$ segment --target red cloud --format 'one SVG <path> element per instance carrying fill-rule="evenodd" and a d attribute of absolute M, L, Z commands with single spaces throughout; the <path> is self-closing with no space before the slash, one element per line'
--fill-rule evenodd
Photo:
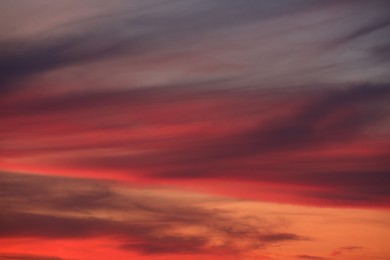
<path fill-rule="evenodd" d="M 179 183 L 191 180 L 217 180 L 259 183 L 259 187 L 283 186 L 290 194 L 283 199 L 297 202 L 357 206 L 384 205 L 388 203 L 389 166 L 386 162 L 388 142 L 383 129 L 387 129 L 385 103 L 390 91 L 387 86 L 367 85 L 340 89 L 314 89 L 296 88 L 294 93 L 277 90 L 271 91 L 244 91 L 240 92 L 165 90 L 141 90 L 118 93 L 89 94 L 41 100 L 39 104 L 32 101 L 5 105 L 3 117 L 3 134 L 9 137 L 4 143 L 2 151 L 6 159 L 2 163 L 13 162 L 23 167 L 69 171 L 101 172 L 102 176 L 109 174 L 114 178 L 126 178 L 149 182 Z M 239 192 L 231 191 L 236 197 Z"/>

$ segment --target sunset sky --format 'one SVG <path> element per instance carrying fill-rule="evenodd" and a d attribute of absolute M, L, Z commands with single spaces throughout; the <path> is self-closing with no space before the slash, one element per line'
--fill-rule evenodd
<path fill-rule="evenodd" d="M 363 0 L 99 0 L 0 0 L 0 260 L 305 260 L 390 260 L 390 1 Z"/>

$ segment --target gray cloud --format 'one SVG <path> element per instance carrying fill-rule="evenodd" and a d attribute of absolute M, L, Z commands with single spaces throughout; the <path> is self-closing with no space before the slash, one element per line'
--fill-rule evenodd
<path fill-rule="evenodd" d="M 187 5 L 174 1 L 166 3 L 172 8 L 164 7 L 151 5 L 148 9 L 141 11 L 145 15 L 139 16 L 133 9 L 128 12 L 109 13 L 103 17 L 99 16 L 85 20 L 76 21 L 65 24 L 46 34 L 40 35 L 28 42 L 16 41 L 3 42 L 0 54 L 0 82 L 6 87 L 9 80 L 12 88 L 12 80 L 21 79 L 27 76 L 43 73 L 47 71 L 69 66 L 73 66 L 119 55 L 136 56 L 154 51 L 161 51 L 167 48 L 176 48 L 176 45 L 187 44 L 185 38 L 193 39 L 204 31 L 208 31 L 212 28 L 227 26 L 232 23 L 243 22 L 241 18 L 254 20 L 258 20 L 267 15 L 273 16 L 271 10 L 277 13 L 287 11 L 282 7 L 283 1 L 278 4 L 274 4 L 251 2 L 245 4 L 238 4 L 234 2 L 227 2 L 223 4 L 217 2 L 187 1 Z M 305 0 L 297 2 L 314 2 Z"/>
<path fill-rule="evenodd" d="M 247 85 L 266 86 L 341 82 L 345 83 L 367 80 L 383 82 L 386 78 L 383 73 L 388 65 L 374 60 L 375 53 L 388 43 L 385 38 L 380 35 L 367 39 L 367 35 L 386 30 L 388 22 L 383 1 L 372 1 L 368 4 L 360 1 L 353 4 L 344 1 L 339 4 L 347 18 L 332 13 L 332 5 L 327 5 L 326 1 L 314 0 L 279 1 L 247 1 L 243 4 L 232 1 L 165 1 L 159 5 L 153 2 L 143 3 L 136 1 L 115 1 L 109 4 L 86 2 L 79 4 L 83 7 L 90 5 L 100 11 L 95 13 L 82 9 L 85 14 L 61 22 L 55 20 L 49 9 L 36 14 L 53 21 L 54 25 L 42 32 L 23 37 L 4 37 L 0 43 L 0 80 L 3 90 L 8 92 L 19 87 L 33 87 L 27 80 L 36 80 L 43 84 L 51 72 L 58 73 L 55 77 L 92 88 L 89 84 L 115 85 L 114 80 L 127 88 L 132 87 L 134 80 L 139 81 L 141 86 L 151 84 L 159 85 L 159 75 L 173 75 L 171 80 L 165 79 L 172 84 L 178 84 L 192 77 L 200 80 L 204 78 L 235 77 L 224 85 L 237 88 Z M 35 15 L 20 18 L 27 23 L 34 24 Z M 352 56 L 346 54 L 344 48 L 355 50 L 356 55 Z M 5 2 L 12 10 L 24 9 Z M 156 83 L 148 83 L 149 76 L 143 75 L 153 75 Z M 72 72 L 68 75 L 64 70 L 71 67 Z M 220 68 L 215 73 L 206 68 Z M 56 4 L 47 7 L 58 11 Z M 8 30 L 4 27 L 1 32 L 6 35 Z M 12 26 L 13 21 L 7 19 L 6 23 Z M 324 26 L 336 30 L 324 30 Z M 343 76 L 338 72 L 343 67 Z M 84 76 L 74 78 L 75 74 Z M 161 62 L 165 64 L 155 68 Z M 115 80 L 109 75 L 115 75 Z"/>

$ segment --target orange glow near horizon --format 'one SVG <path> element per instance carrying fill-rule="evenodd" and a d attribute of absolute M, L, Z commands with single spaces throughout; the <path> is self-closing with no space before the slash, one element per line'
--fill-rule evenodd
<path fill-rule="evenodd" d="M 181 232 L 181 236 L 199 234 L 204 229 L 210 229 L 206 234 L 208 241 L 204 253 L 200 252 L 172 253 L 162 251 L 157 254 L 147 254 L 124 251 L 119 248 L 124 238 L 119 234 L 107 234 L 100 237 L 82 238 L 49 238 L 19 237 L 0 239 L 2 255 L 11 255 L 17 252 L 22 252 L 26 255 L 37 256 L 47 255 L 60 256 L 64 259 L 70 259 L 101 260 L 109 258 L 121 259 L 156 259 L 160 260 L 173 259 L 284 259 L 291 260 L 306 256 L 311 256 L 326 259 L 354 260 L 373 259 L 381 257 L 385 259 L 390 257 L 387 247 L 387 242 L 390 238 L 389 229 L 389 212 L 385 210 L 323 208 L 229 199 L 225 197 L 213 197 L 192 193 L 164 189 L 154 191 L 150 190 L 140 192 L 152 197 L 158 194 L 164 198 L 180 203 L 188 201 L 195 201 L 196 207 L 201 207 L 205 210 L 211 210 L 219 214 L 226 214 L 221 225 L 225 225 L 226 231 L 249 236 L 245 237 L 235 237 L 232 241 L 227 242 L 225 235 L 218 229 L 199 223 L 188 223 L 172 233 Z M 121 212 L 117 217 L 113 211 L 109 219 L 127 219 Z M 105 212 L 92 214 L 98 218 L 106 218 Z M 275 234 L 290 234 L 299 233 L 299 237 L 291 237 Z M 234 219 L 244 221 L 239 226 Z M 62 215 L 61 211 L 48 214 Z M 257 234 L 255 229 L 266 234 L 266 235 Z M 281 236 L 280 241 L 270 239 Z M 82 216 L 86 213 L 74 213 L 70 213 Z M 261 237 L 270 237 L 262 242 Z M 246 225 L 251 226 L 252 230 L 247 230 Z M 231 250 L 219 246 L 229 246 Z M 260 238 L 253 237 L 256 233 Z M 136 238 L 133 243 L 138 243 Z M 181 194 L 181 198 L 176 195 Z"/>

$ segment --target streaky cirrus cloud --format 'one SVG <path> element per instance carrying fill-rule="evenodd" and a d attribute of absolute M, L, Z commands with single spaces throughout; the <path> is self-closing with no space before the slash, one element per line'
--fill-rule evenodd
<path fill-rule="evenodd" d="M 252 181 L 261 185 L 270 184 L 281 185 L 300 198 L 300 202 L 331 203 L 338 205 L 384 205 L 388 202 L 389 168 L 386 159 L 389 155 L 388 142 L 388 107 L 386 101 L 390 94 L 388 85 L 365 84 L 361 85 L 316 88 L 290 87 L 289 91 L 280 89 L 262 90 L 247 89 L 226 91 L 216 90 L 184 90 L 176 87 L 160 89 L 148 89 L 73 95 L 53 97 L 20 99 L 4 103 L 1 116 L 4 123 L 3 134 L 8 137 L 3 143 L 4 164 L 15 162 L 26 166 L 86 170 L 115 173 L 117 177 L 157 182 L 166 181 L 170 182 L 207 179 L 211 180 Z M 303 187 L 298 192 L 294 187 Z"/>
<path fill-rule="evenodd" d="M 116 242 L 119 249 L 137 251 L 143 254 L 162 254 L 179 253 L 196 254 L 200 253 L 231 254 L 236 254 L 265 248 L 271 245 L 294 241 L 307 240 L 305 236 L 283 232 L 284 229 L 268 219 L 264 219 L 260 216 L 238 216 L 231 212 L 207 206 L 208 201 L 230 201 L 226 198 L 188 195 L 178 197 L 174 191 L 125 187 L 118 184 L 94 180 L 73 178 L 31 175 L 12 173 L 1 173 L 0 183 L 1 189 L 1 197 L 0 202 L 2 209 L 1 214 L 0 237 L 7 238 L 24 237 L 50 239 L 73 239 L 103 237 L 109 237 Z M 242 237 L 239 241 L 235 240 L 238 236 Z"/>
<path fill-rule="evenodd" d="M 0 4 L 0 176 L 0 259 L 82 260 L 125 259 L 143 260 L 294 259 L 339 259 L 345 260 L 390 258 L 386 243 L 390 240 L 388 210 L 390 203 L 390 111 L 389 2 L 385 0 L 364 1 L 288 0 L 261 1 L 209 0 L 134 0 L 24 1 L 2 0 Z"/>
<path fill-rule="evenodd" d="M 244 4 L 233 1 L 164 1 L 160 3 L 135 1 L 92 2 L 47 4 L 47 1 L 39 1 L 33 4 L 20 5 L 11 1 L 2 2 L 2 6 L 10 10 L 1 28 L 0 79 L 5 93 L 31 87 L 31 81 L 37 82 L 36 86 L 67 82 L 78 86 L 73 89 L 126 88 L 157 86 L 214 80 L 225 80 L 223 86 L 231 88 L 243 85 L 272 86 L 284 86 L 294 84 L 342 84 L 354 82 L 369 81 L 381 83 L 389 82 L 386 52 L 389 42 L 386 36 L 389 31 L 388 6 L 387 1 L 345 1 L 333 2 L 317 0 L 296 0 L 292 5 L 286 0 L 267 2 L 249 1 Z M 21 17 L 20 21 L 10 20 L 9 15 Z M 44 87 L 44 91 L 53 91 L 53 88 Z M 43 12 L 45 7 L 54 9 Z M 42 20 L 51 21 L 45 24 Z"/>

